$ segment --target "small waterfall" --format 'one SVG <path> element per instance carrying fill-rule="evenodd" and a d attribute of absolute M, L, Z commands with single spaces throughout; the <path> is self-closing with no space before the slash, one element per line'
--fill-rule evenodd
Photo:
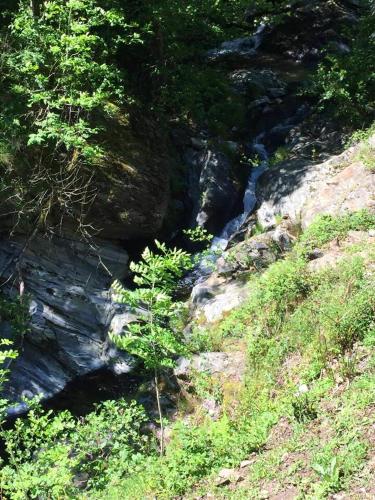
<path fill-rule="evenodd" d="M 250 173 L 243 199 L 243 212 L 232 219 L 227 223 L 221 233 L 213 238 L 210 248 L 197 265 L 195 269 L 188 277 L 183 280 L 184 284 L 193 283 L 198 283 L 209 275 L 213 270 L 219 255 L 226 250 L 231 237 L 238 231 L 255 208 L 257 200 L 256 195 L 256 190 L 257 182 L 261 175 L 268 169 L 269 163 L 269 155 L 262 141 L 265 135 L 263 132 L 255 140 L 251 148 L 258 156 L 260 164 L 256 167 L 250 167 Z"/>
<path fill-rule="evenodd" d="M 265 28 L 266 30 L 267 25 L 263 23 L 261 23 L 258 27 L 256 31 L 253 36 L 254 44 L 254 49 L 257 50 L 260 46 L 263 40 L 264 34 Z"/>
<path fill-rule="evenodd" d="M 262 43 L 267 25 L 265 24 L 260 24 L 254 34 L 251 36 L 243 38 L 239 38 L 232 40 L 223 42 L 219 47 L 210 50 L 206 52 L 206 57 L 208 61 L 215 62 L 222 60 L 229 59 L 233 57 L 246 59 L 250 59 L 254 57 Z"/>
<path fill-rule="evenodd" d="M 220 235 L 214 238 L 211 247 L 212 251 L 225 250 L 230 239 L 236 231 L 238 231 L 255 208 L 257 200 L 256 195 L 256 188 L 257 182 L 260 177 L 268 168 L 269 155 L 262 141 L 264 137 L 264 133 L 261 133 L 255 140 L 252 146 L 253 151 L 257 153 L 260 162 L 257 167 L 252 167 L 249 177 L 243 200 L 243 204 L 244 208 L 242 213 L 235 217 L 226 224 Z"/>
<path fill-rule="evenodd" d="M 229 241 L 232 237 L 245 223 L 247 219 L 253 212 L 257 202 L 256 191 L 257 183 L 262 174 L 268 170 L 269 166 L 269 154 L 264 143 L 267 138 L 268 142 L 271 134 L 276 132 L 280 132 L 284 135 L 296 124 L 301 122 L 308 112 L 308 108 L 303 104 L 297 109 L 295 113 L 282 121 L 267 132 L 263 132 L 256 137 L 250 147 L 252 151 L 256 153 L 259 160 L 258 166 L 250 168 L 249 176 L 243 199 L 243 212 L 232 219 L 226 224 L 221 233 L 213 238 L 210 248 L 187 279 L 186 282 L 194 283 L 198 283 L 206 278 L 213 270 L 219 255 L 227 249 Z M 260 37 L 264 29 L 264 26 L 260 32 Z"/>

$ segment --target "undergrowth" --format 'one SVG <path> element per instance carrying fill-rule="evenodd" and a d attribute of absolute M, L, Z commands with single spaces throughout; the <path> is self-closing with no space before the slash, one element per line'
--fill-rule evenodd
<path fill-rule="evenodd" d="M 375 228 L 374 217 L 364 212 L 336 218 L 321 217 L 306 232 L 290 257 L 274 264 L 261 276 L 253 278 L 250 284 L 253 290 L 248 303 L 233 312 L 206 335 L 205 342 L 208 347 L 210 333 L 214 340 L 228 338 L 233 334 L 246 336 L 248 340 L 247 377 L 234 420 L 224 414 L 217 422 L 207 419 L 199 425 L 179 422 L 173 429 L 172 440 L 168 448 L 167 455 L 145 474 L 128 480 L 119 487 L 111 490 L 111 499 L 124 492 L 133 491 L 135 482 L 144 496 L 147 492 L 160 498 L 170 498 L 183 494 L 202 479 L 214 475 L 220 468 L 236 466 L 252 452 L 261 453 L 271 429 L 281 417 L 288 417 L 296 428 L 307 426 L 321 415 L 321 405 L 334 386 L 337 374 L 350 377 L 344 366 L 345 357 L 358 342 L 368 344 L 374 341 L 374 323 L 375 295 L 374 278 L 363 258 L 355 255 L 347 258 L 338 267 L 315 273 L 310 272 L 304 255 L 311 246 L 321 246 L 338 236 L 344 238 L 348 231 Z M 356 434 L 352 441 L 338 432 L 336 438 L 323 447 L 316 446 L 309 467 L 314 478 L 303 488 L 321 497 L 344 486 L 366 457 L 366 445 Z M 298 356 L 298 365 L 287 368 L 285 364 L 292 356 Z M 213 483 L 209 481 L 196 488 L 198 492 L 207 490 L 207 483 L 212 489 Z M 342 450 L 336 459 L 335 446 L 340 446 Z M 337 426 L 344 425 L 338 418 Z"/>
<path fill-rule="evenodd" d="M 366 254 L 347 253 L 336 267 L 311 272 L 307 256 L 310 249 L 323 246 L 333 239 L 345 237 L 350 230 L 367 230 L 375 227 L 374 217 L 365 211 L 338 217 L 320 217 L 303 235 L 288 257 L 271 265 L 263 274 L 253 276 L 250 281 L 251 293 L 247 302 L 205 333 L 204 346 L 209 349 L 210 340 L 229 339 L 233 336 L 247 341 L 247 381 L 236 396 L 236 404 L 230 414 L 225 411 L 215 420 L 201 413 L 198 421 L 193 413 L 177 420 L 170 428 L 170 438 L 164 457 L 158 457 L 151 440 L 139 434 L 145 418 L 141 408 L 123 406 L 118 413 L 119 403 L 109 403 L 79 423 L 67 414 L 46 414 L 39 420 L 32 416 L 16 425 L 16 432 L 2 431 L 9 459 L 1 474 L 1 486 L 5 498 L 49 498 L 50 492 L 56 492 L 56 496 L 74 498 L 152 498 L 167 499 L 183 495 L 187 498 L 214 491 L 217 498 L 259 498 L 263 483 L 272 480 L 282 485 L 292 478 L 299 492 L 307 498 L 326 498 L 329 494 L 349 488 L 359 470 L 364 470 L 369 449 L 366 437 L 366 415 L 374 401 L 375 383 L 370 369 L 360 369 L 356 356 L 359 348 L 367 353 L 375 343 L 375 288 L 373 268 L 375 253 L 371 247 Z M 255 457 L 242 490 L 216 489 L 214 478 L 222 467 L 236 467 L 251 455 Z M 213 396 L 219 404 L 222 400 L 219 383 L 214 386 L 204 376 L 196 379 L 198 396 Z M 287 419 L 290 433 L 285 439 L 266 446 L 281 418 Z M 329 432 L 324 440 L 316 438 L 323 421 L 327 422 Z M 288 466 L 284 464 L 286 455 L 294 458 Z"/>

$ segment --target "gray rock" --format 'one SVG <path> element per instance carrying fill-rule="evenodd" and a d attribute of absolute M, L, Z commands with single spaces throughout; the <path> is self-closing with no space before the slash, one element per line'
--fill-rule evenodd
<path fill-rule="evenodd" d="M 303 207 L 301 215 L 302 226 L 305 228 L 310 225 L 317 215 L 325 214 L 335 216 L 343 215 L 349 212 L 354 212 L 365 209 L 371 212 L 375 213 L 375 175 L 364 165 L 353 158 L 353 163 L 339 172 L 330 179 L 323 179 L 321 183 L 315 188 L 320 195 L 307 200 Z"/>
<path fill-rule="evenodd" d="M 0 278 L 8 284 L 3 290 L 10 295 L 17 295 L 21 282 L 30 298 L 31 331 L 25 335 L 23 339 L 16 338 L 15 343 L 20 353 L 19 358 L 11 366 L 10 380 L 6 388 L 6 396 L 18 403 L 22 394 L 34 395 L 38 394 L 47 399 L 60 391 L 74 378 L 105 367 L 113 368 L 116 373 L 120 367 L 114 368 L 117 361 L 122 364 L 122 372 L 131 370 L 132 362 L 130 357 L 121 354 L 108 342 L 108 333 L 111 323 L 123 324 L 132 318 L 124 316 L 123 308 L 113 302 L 109 289 L 112 281 L 116 278 L 123 278 L 127 273 L 128 255 L 124 250 L 111 244 L 99 244 L 95 247 L 62 237 L 49 239 L 37 236 L 27 243 L 23 236 L 17 236 L 10 240 L 4 237 L 0 240 Z M 115 321 L 116 314 L 120 315 Z"/>
<path fill-rule="evenodd" d="M 276 226 L 276 218 L 280 216 L 287 217 L 294 223 L 301 223 L 304 227 L 308 226 L 317 215 L 322 214 L 338 215 L 363 209 L 374 210 L 375 175 L 358 160 L 358 153 L 362 146 L 358 144 L 338 155 L 331 156 L 327 161 L 317 164 L 307 160 L 292 159 L 282 163 L 277 168 L 271 169 L 262 177 L 258 186 L 258 192 L 259 208 L 257 214 L 258 220 L 263 227 L 268 228 Z"/>
<path fill-rule="evenodd" d="M 246 478 L 245 477 L 242 472 L 235 469 L 222 469 L 219 473 L 218 477 L 216 480 L 216 485 L 219 486 L 225 486 L 231 483 L 238 483 L 244 480 Z"/>
<path fill-rule="evenodd" d="M 286 83 L 280 80 L 276 74 L 271 70 L 266 69 L 260 70 L 251 69 L 253 70 L 237 70 L 231 73 L 229 78 L 235 91 L 241 94 L 255 98 L 263 96 L 267 96 L 275 98 L 280 97 L 286 94 Z"/>
<path fill-rule="evenodd" d="M 205 227 L 212 233 L 216 233 L 230 217 L 240 194 L 240 186 L 236 181 L 233 164 L 225 154 L 215 149 L 206 149 L 199 151 L 188 149 L 185 154 L 185 160 L 189 168 L 189 189 L 190 195 L 193 205 L 192 224 L 198 223 L 198 225 Z"/>
<path fill-rule="evenodd" d="M 246 60 L 250 59 L 256 55 L 256 40 L 254 40 L 254 37 L 249 37 L 245 38 L 240 38 L 229 41 L 224 42 L 217 48 L 210 50 L 206 53 L 206 57 L 208 61 L 213 62 L 218 62 L 234 60 Z"/>
<path fill-rule="evenodd" d="M 217 262 L 217 272 L 219 275 L 226 276 L 254 269 L 258 270 L 267 267 L 277 259 L 280 253 L 290 250 L 293 244 L 294 238 L 290 231 L 290 227 L 289 221 L 283 221 L 282 224 L 278 225 L 275 230 L 262 234 L 253 236 L 233 246 L 220 257 Z"/>
<path fill-rule="evenodd" d="M 193 316 L 201 322 L 206 323 L 214 323 L 222 319 L 225 314 L 241 304 L 247 298 L 249 291 L 247 284 L 240 280 L 228 280 L 214 273 L 202 283 L 198 283 L 193 289 L 191 297 L 191 306 Z"/>
<path fill-rule="evenodd" d="M 234 351 L 232 352 L 208 352 L 195 355 L 190 359 L 184 358 L 179 359 L 175 368 L 174 373 L 177 378 L 184 379 L 188 379 L 193 372 L 199 372 L 211 375 L 219 375 L 235 381 L 241 381 L 244 375 L 246 366 L 246 357 L 244 351 Z"/>
<path fill-rule="evenodd" d="M 316 165 L 304 160 L 291 160 L 281 163 L 277 169 L 271 169 L 263 175 L 259 183 L 257 192 L 258 196 L 259 206 L 257 213 L 259 223 L 266 229 L 276 226 L 278 216 L 287 216 L 295 223 L 300 223 L 302 208 L 307 200 L 311 197 L 316 195 L 315 193 L 317 185 L 325 178 L 331 174 L 332 170 L 329 164 L 322 164 Z"/>

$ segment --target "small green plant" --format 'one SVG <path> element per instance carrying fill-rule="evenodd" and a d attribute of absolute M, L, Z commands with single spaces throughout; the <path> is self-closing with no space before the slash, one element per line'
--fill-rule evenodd
<path fill-rule="evenodd" d="M 353 380 L 357 374 L 357 361 L 356 357 L 352 354 L 347 354 L 342 357 L 342 358 L 339 363 L 339 373 L 342 378 L 349 381 Z"/>
<path fill-rule="evenodd" d="M 375 121 L 373 124 L 366 128 L 356 130 L 350 137 L 346 144 L 346 148 L 357 144 L 361 142 L 367 142 L 370 138 L 375 132 Z"/>
<path fill-rule="evenodd" d="M 257 220 L 254 226 L 251 231 L 251 234 L 254 236 L 262 234 L 264 234 L 266 230 L 265 229 L 262 224 L 258 221 Z"/>
<path fill-rule="evenodd" d="M 289 159 L 290 153 L 290 151 L 288 147 L 284 146 L 280 146 L 274 153 L 270 159 L 269 163 L 271 168 L 272 167 L 273 167 L 280 163 L 285 161 Z"/>
<path fill-rule="evenodd" d="M 127 290 L 117 281 L 112 285 L 116 301 L 129 305 L 142 314 L 140 320 L 129 325 L 123 335 L 119 336 L 111 334 L 110 338 L 120 349 L 135 355 L 143 360 L 146 368 L 153 371 L 156 397 L 161 431 L 161 439 L 160 454 L 164 455 L 164 430 L 162 410 L 160 402 L 159 383 L 159 370 L 163 368 L 169 368 L 173 366 L 175 357 L 186 352 L 186 348 L 183 343 L 180 334 L 171 328 L 171 322 L 179 313 L 181 305 L 173 300 L 173 293 L 177 281 L 187 270 L 192 268 L 192 260 L 189 254 L 179 249 L 168 249 L 165 244 L 155 241 L 158 253 L 154 253 L 148 247 L 144 250 L 141 261 L 137 263 L 131 263 L 130 268 L 135 275 L 134 280 L 138 287 L 135 291 Z"/>
<path fill-rule="evenodd" d="M 312 397 L 307 393 L 299 394 L 293 399 L 292 404 L 293 414 L 295 419 L 300 423 L 304 423 L 308 422 L 317 418 L 317 412 L 316 403 Z"/>
<path fill-rule="evenodd" d="M 191 379 L 194 391 L 199 398 L 204 399 L 213 399 L 217 403 L 222 403 L 223 397 L 223 389 L 219 379 L 206 372 L 193 371 Z"/>
<path fill-rule="evenodd" d="M 197 228 L 192 229 L 188 229 L 183 231 L 183 234 L 189 238 L 189 240 L 195 243 L 204 243 L 208 244 L 212 241 L 213 237 L 207 230 L 199 226 L 195 227 Z"/>
<path fill-rule="evenodd" d="M 327 483 L 329 486 L 329 491 L 336 492 L 334 491 L 339 491 L 341 482 L 340 479 L 341 472 L 336 455 L 327 463 L 323 464 L 317 463 L 312 465 L 312 468 L 318 473 L 321 478 L 323 482 Z"/>
<path fill-rule="evenodd" d="M 0 293 L 0 322 L 7 322 L 11 328 L 12 339 L 0 339 L 0 393 L 2 390 L 4 385 L 7 381 L 12 361 L 18 357 L 18 353 L 16 349 L 14 349 L 14 345 L 17 340 L 28 332 L 28 302 L 25 297 L 12 300 Z M 8 403 L 5 399 L 0 399 L 0 425 Z"/>
<path fill-rule="evenodd" d="M 375 169 L 375 147 L 369 144 L 370 143 L 365 143 L 361 148 L 358 156 L 359 160 L 361 160 L 367 169 L 374 173 Z"/>

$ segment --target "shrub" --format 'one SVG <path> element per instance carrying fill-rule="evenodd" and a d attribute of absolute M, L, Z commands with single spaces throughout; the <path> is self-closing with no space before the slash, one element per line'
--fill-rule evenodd
<path fill-rule="evenodd" d="M 318 97 L 320 108 L 330 111 L 342 122 L 351 124 L 357 127 L 362 127 L 373 120 L 375 105 L 375 71 L 375 39 L 373 35 L 375 28 L 375 15 L 367 14 L 362 18 L 358 31 L 351 34 L 352 42 L 351 53 L 343 55 L 329 55 L 324 62 L 320 65 L 311 82 L 309 92 Z"/>
<path fill-rule="evenodd" d="M 67 411 L 56 413 L 42 410 L 37 403 L 30 403 L 31 408 L 26 418 L 16 420 L 14 428 L 7 430 L 1 429 L 0 436 L 4 440 L 7 459 L 0 472 L 1 492 L 12 498 L 46 498 L 50 495 L 54 498 L 63 497 L 75 498 L 79 490 L 101 491 L 110 482 L 139 471 L 144 463 L 146 453 L 152 452 L 151 440 L 141 433 L 141 429 L 146 420 L 146 416 L 142 408 L 132 403 L 107 401 L 97 407 L 94 412 L 81 419 L 76 419 Z"/>

